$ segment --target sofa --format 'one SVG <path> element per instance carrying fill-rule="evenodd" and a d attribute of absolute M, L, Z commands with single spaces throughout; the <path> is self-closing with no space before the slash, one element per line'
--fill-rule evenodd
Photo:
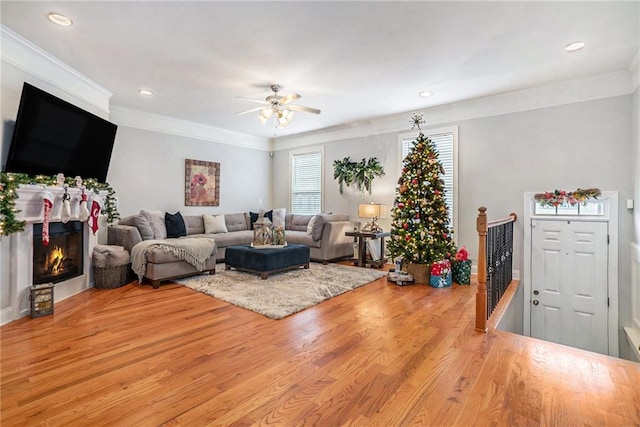
<path fill-rule="evenodd" d="M 303 215 L 297 214 L 287 214 L 284 209 L 275 209 L 268 212 L 262 211 L 258 213 L 249 212 L 212 215 L 207 214 L 197 215 L 164 214 L 166 224 L 161 224 L 162 212 L 141 210 L 140 214 L 129 216 L 108 227 L 108 244 L 122 246 L 132 254 L 136 245 L 147 240 L 163 241 L 176 236 L 172 232 L 172 227 L 169 221 L 179 216 L 177 222 L 184 222 L 184 231 L 180 238 L 212 237 L 215 242 L 215 248 L 205 263 L 205 270 L 215 273 L 215 262 L 224 262 L 226 248 L 235 245 L 248 244 L 253 241 L 253 223 L 261 216 L 267 216 L 272 222 L 274 227 L 283 227 L 287 243 L 307 245 L 310 249 L 310 261 L 326 263 L 353 256 L 353 238 L 345 236 L 345 232 L 350 231 L 359 226 L 359 222 L 351 221 L 348 215 L 336 214 Z M 153 249 L 146 255 L 147 267 L 144 276 L 152 281 L 153 286 L 157 287 L 161 281 L 202 273 L 197 268 L 172 254 L 160 249 Z"/>

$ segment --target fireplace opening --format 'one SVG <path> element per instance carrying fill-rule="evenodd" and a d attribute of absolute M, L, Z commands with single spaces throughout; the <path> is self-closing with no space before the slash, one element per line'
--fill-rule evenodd
<path fill-rule="evenodd" d="M 83 274 L 83 223 L 79 221 L 72 221 L 67 223 L 56 222 L 49 224 L 49 243 L 46 247 L 42 241 L 42 223 L 33 224 L 33 284 L 52 283 L 63 281 Z"/>

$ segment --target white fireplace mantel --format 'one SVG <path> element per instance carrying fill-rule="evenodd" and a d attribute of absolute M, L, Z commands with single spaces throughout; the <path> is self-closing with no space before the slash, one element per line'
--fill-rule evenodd
<path fill-rule="evenodd" d="M 10 272 L 9 277 L 10 299 L 10 305 L 2 310 L 0 322 L 5 323 L 29 315 L 30 311 L 29 289 L 33 281 L 33 224 L 43 222 L 44 209 L 43 194 L 46 189 L 53 195 L 53 206 L 50 213 L 50 223 L 61 222 L 63 187 L 38 185 L 20 185 L 17 191 L 16 209 L 20 211 L 16 214 L 17 219 L 26 222 L 25 229 L 21 232 L 10 235 Z M 86 222 L 83 228 L 84 262 L 82 275 L 57 283 L 54 290 L 55 302 L 59 301 L 93 286 L 92 253 L 95 246 L 100 241 L 106 241 L 106 220 L 101 216 L 100 223 L 100 230 L 95 236 Z M 71 197 L 71 221 L 78 221 L 79 205 L 82 194 L 82 189 L 71 187 L 66 189 Z M 95 194 L 91 191 L 85 190 L 88 197 L 87 202 L 89 209 Z M 104 200 L 107 194 L 105 190 L 98 194 Z"/>

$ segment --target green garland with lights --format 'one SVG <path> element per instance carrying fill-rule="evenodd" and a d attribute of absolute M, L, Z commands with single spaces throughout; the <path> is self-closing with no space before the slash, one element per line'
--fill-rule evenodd
<path fill-rule="evenodd" d="M 15 215 L 19 212 L 16 208 L 17 190 L 20 184 L 24 184 L 52 186 L 57 186 L 57 177 L 41 175 L 33 176 L 20 173 L 16 173 L 0 172 L 0 236 L 4 236 L 24 230 L 25 222 L 17 220 Z M 88 190 L 98 192 L 107 191 L 106 199 L 101 212 L 107 215 L 107 222 L 111 224 L 120 218 L 116 205 L 115 192 L 109 184 L 100 182 L 92 178 L 83 179 L 83 187 Z M 65 183 L 70 188 L 77 188 L 74 177 L 65 177 Z"/>

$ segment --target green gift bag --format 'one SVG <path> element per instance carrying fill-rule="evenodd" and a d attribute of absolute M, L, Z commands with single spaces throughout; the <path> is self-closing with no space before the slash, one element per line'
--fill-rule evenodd
<path fill-rule="evenodd" d="M 471 260 L 465 260 L 463 261 L 454 261 L 452 267 L 453 278 L 453 282 L 457 283 L 461 285 L 470 285 L 471 268 L 472 262 Z"/>

